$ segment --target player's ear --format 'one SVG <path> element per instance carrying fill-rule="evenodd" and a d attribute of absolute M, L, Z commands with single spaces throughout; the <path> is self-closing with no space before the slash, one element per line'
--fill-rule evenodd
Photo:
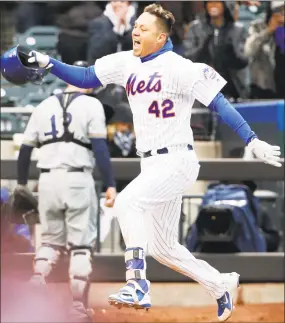
<path fill-rule="evenodd" d="M 165 33 L 160 33 L 158 36 L 158 42 L 162 44 L 166 42 L 168 37 L 169 36 Z"/>

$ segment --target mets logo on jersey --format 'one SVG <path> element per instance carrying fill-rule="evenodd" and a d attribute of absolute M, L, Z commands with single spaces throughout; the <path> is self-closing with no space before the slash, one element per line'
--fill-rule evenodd
<path fill-rule="evenodd" d="M 149 77 L 148 81 L 143 80 L 137 81 L 137 77 L 135 74 L 131 74 L 128 79 L 126 85 L 126 91 L 128 96 L 133 95 L 133 96 L 137 93 L 142 94 L 140 93 L 147 92 L 160 92 L 161 90 L 161 78 L 162 76 L 157 72 L 156 72 L 149 76 Z"/>
<path fill-rule="evenodd" d="M 216 71 L 212 68 L 208 66 L 204 68 L 203 71 L 204 78 L 207 80 L 207 79 L 211 79 L 213 80 L 215 79 L 217 75 Z M 217 81 L 219 81 L 218 78 Z"/>

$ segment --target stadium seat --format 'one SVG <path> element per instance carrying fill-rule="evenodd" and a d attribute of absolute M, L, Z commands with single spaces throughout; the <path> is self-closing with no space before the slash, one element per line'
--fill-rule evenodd
<path fill-rule="evenodd" d="M 36 50 L 52 55 L 56 54 L 56 46 L 58 39 L 58 28 L 54 26 L 34 26 L 30 28 L 23 34 L 18 34 L 15 40 L 18 44 L 28 46 L 35 50 Z"/>
<path fill-rule="evenodd" d="M 6 92 L 5 89 L 1 88 L 1 107 L 14 107 L 16 104 L 16 100 L 6 95 L 8 94 Z"/>
<path fill-rule="evenodd" d="M 50 73 L 48 73 L 43 79 L 42 85 L 43 83 L 46 87 L 47 86 L 51 84 L 57 80 L 57 77 L 54 75 Z"/>
<path fill-rule="evenodd" d="M 17 114 L 17 123 L 18 121 L 17 129 L 17 133 L 24 133 L 25 130 L 31 115 L 29 112 L 29 114 L 25 114 L 21 113 L 22 114 Z"/>
<path fill-rule="evenodd" d="M 245 5 L 241 5 L 239 9 L 239 16 L 238 21 L 242 22 L 247 31 L 251 22 L 257 19 L 264 19 L 265 14 L 264 13 L 264 6 L 265 5 L 261 4 L 260 8 L 256 7 L 256 12 L 253 11 L 249 9 L 249 7 Z"/>
<path fill-rule="evenodd" d="M 22 101 L 29 93 L 43 93 L 44 91 L 44 87 L 42 86 L 31 84 L 29 83 L 23 86 L 15 86 L 3 87 L 1 83 L 1 91 L 3 94 L 4 92 L 6 97 L 13 101 L 18 102 Z M 2 105 L 3 107 L 3 102 Z"/>
<path fill-rule="evenodd" d="M 5 139 L 6 138 L 10 138 L 14 133 L 18 132 L 18 121 L 15 115 L 10 114 L 6 113 L 1 113 L 1 138 Z"/>
<path fill-rule="evenodd" d="M 67 86 L 66 82 L 57 78 L 53 83 L 46 88 L 46 91 L 48 95 L 51 95 L 59 93 L 64 91 Z"/>
<path fill-rule="evenodd" d="M 35 107 L 40 104 L 43 100 L 47 98 L 49 95 L 45 92 L 39 93 L 39 92 L 37 93 L 29 93 L 20 101 L 19 101 L 18 105 L 22 107 Z"/>
<path fill-rule="evenodd" d="M 57 78 L 52 74 L 50 73 L 46 75 L 43 79 L 41 85 L 41 89 L 43 92 L 47 92 L 48 94 L 48 90 L 51 85 L 55 82 Z"/>

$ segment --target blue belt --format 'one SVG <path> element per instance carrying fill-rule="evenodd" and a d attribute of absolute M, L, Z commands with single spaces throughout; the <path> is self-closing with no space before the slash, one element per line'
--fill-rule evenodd
<path fill-rule="evenodd" d="M 154 154 L 153 155 L 153 150 L 150 150 L 146 152 L 142 152 L 136 153 L 142 158 L 144 158 L 156 155 L 157 153 L 158 155 L 163 154 L 167 154 L 169 153 L 169 149 L 166 147 L 159 149 L 156 150 L 156 154 Z M 193 146 L 189 144 L 188 143 L 187 148 L 189 151 L 193 150 Z"/>
<path fill-rule="evenodd" d="M 84 172 L 84 168 L 79 168 L 71 167 L 65 170 L 68 172 Z M 40 169 L 40 172 L 43 173 L 48 173 L 52 170 L 50 169 L 42 169 L 44 168 Z"/>

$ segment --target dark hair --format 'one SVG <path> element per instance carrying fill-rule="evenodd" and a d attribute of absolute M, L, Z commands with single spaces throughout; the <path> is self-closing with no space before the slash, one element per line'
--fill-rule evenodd
<path fill-rule="evenodd" d="M 144 12 L 146 12 L 157 17 L 163 26 L 166 32 L 170 34 L 172 30 L 173 26 L 175 22 L 175 19 L 173 15 L 170 11 L 166 10 L 159 4 L 152 4 L 145 7 Z"/>
<path fill-rule="evenodd" d="M 224 8 L 224 18 L 225 24 L 232 23 L 234 22 L 234 19 L 233 12 L 230 10 L 229 5 L 232 5 L 231 1 L 227 1 L 227 3 L 224 1 L 220 1 L 222 4 Z M 206 19 L 209 24 L 211 19 L 211 18 L 207 10 L 207 3 L 211 1 L 204 1 L 204 6 Z"/>

